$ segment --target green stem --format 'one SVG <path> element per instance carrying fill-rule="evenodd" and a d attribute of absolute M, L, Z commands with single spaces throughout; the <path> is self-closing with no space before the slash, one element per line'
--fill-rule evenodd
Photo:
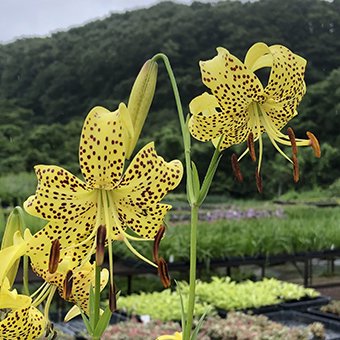
<path fill-rule="evenodd" d="M 28 271 L 29 259 L 27 255 L 26 254 L 23 258 L 23 292 L 24 294 L 29 296 L 30 295 L 29 288 L 28 275 Z"/>
<path fill-rule="evenodd" d="M 190 135 L 184 116 L 179 92 L 174 74 L 169 60 L 167 56 L 162 53 L 158 53 L 152 58 L 155 62 L 159 59 L 163 61 L 167 71 L 173 91 L 179 118 L 183 139 L 185 159 L 187 178 L 187 187 L 188 199 L 191 206 L 195 203 L 197 198 L 194 197 L 193 187 L 192 182 L 192 178 L 191 161 L 190 152 L 191 148 Z"/>
<path fill-rule="evenodd" d="M 95 266 L 95 277 L 94 296 L 94 318 L 93 322 L 94 328 L 95 329 L 99 320 L 100 314 L 100 287 L 101 271 L 101 267 L 96 265 Z"/>
<path fill-rule="evenodd" d="M 197 232 L 198 216 L 199 206 L 193 205 L 191 208 L 191 229 L 190 252 L 190 267 L 189 290 L 189 297 L 187 315 L 187 321 L 184 329 L 184 333 L 183 340 L 189 340 L 190 338 L 192 327 L 194 311 L 195 301 L 196 276 L 196 272 L 197 240 Z"/>

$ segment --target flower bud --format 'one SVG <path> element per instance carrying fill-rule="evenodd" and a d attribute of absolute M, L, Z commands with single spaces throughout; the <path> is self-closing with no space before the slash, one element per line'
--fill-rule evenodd
<path fill-rule="evenodd" d="M 0 250 L 11 246 L 15 243 L 13 239 L 15 233 L 18 232 L 23 236 L 23 231 L 25 227 L 25 223 L 23 217 L 23 212 L 22 208 L 18 206 L 14 208 L 8 218 L 3 237 Z M 11 268 L 6 275 L 8 279 L 11 287 L 13 285 L 18 269 L 20 261 L 20 258 L 14 262 Z"/>
<path fill-rule="evenodd" d="M 127 151 L 126 158 L 129 159 L 135 147 L 137 142 L 143 126 L 151 105 L 154 96 L 157 78 L 158 66 L 156 62 L 152 60 L 148 60 L 143 66 L 138 75 L 133 85 L 127 107 L 130 115 L 134 130 L 134 135 Z"/>

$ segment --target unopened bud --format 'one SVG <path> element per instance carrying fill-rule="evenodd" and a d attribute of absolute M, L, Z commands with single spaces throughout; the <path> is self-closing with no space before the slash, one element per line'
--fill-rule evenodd
<path fill-rule="evenodd" d="M 291 144 L 292 150 L 293 155 L 297 155 L 298 151 L 296 141 L 295 134 L 292 128 L 289 127 L 287 131 Z"/>
<path fill-rule="evenodd" d="M 72 270 L 68 270 L 65 277 L 63 284 L 63 299 L 68 300 L 70 297 L 72 292 L 73 280 L 73 274 Z"/>
<path fill-rule="evenodd" d="M 101 266 L 102 265 L 104 261 L 105 251 L 106 231 L 106 229 L 105 225 L 100 225 L 98 228 L 97 232 L 96 243 L 96 264 L 97 266 Z"/>
<path fill-rule="evenodd" d="M 252 161 L 255 162 L 256 160 L 256 156 L 254 142 L 254 137 L 252 132 L 250 132 L 248 136 L 247 143 L 247 144 Z"/>
<path fill-rule="evenodd" d="M 60 257 L 60 243 L 58 239 L 56 239 L 52 241 L 51 250 L 50 248 L 49 264 L 48 269 L 49 273 L 53 274 L 57 271 Z"/>
<path fill-rule="evenodd" d="M 237 156 L 238 155 L 234 154 L 231 157 L 231 163 L 233 172 L 235 177 L 238 182 L 242 182 L 243 180 L 243 176 L 241 172 Z"/>
<path fill-rule="evenodd" d="M 164 235 L 165 231 L 165 227 L 162 225 L 159 229 L 154 239 L 153 250 L 153 259 L 155 263 L 158 263 L 159 258 L 158 257 L 159 248 L 160 242 Z"/>
<path fill-rule="evenodd" d="M 109 290 L 109 306 L 110 310 L 112 313 L 116 311 L 117 309 L 116 288 L 114 283 L 110 283 Z"/>
<path fill-rule="evenodd" d="M 160 277 L 160 279 L 164 287 L 165 288 L 169 288 L 171 284 L 171 281 L 166 261 L 162 258 L 159 258 L 158 265 L 158 273 Z"/>
<path fill-rule="evenodd" d="M 256 185 L 259 193 L 262 193 L 263 192 L 262 179 L 260 172 L 259 173 L 258 168 L 256 168 L 255 173 L 256 181 Z"/>
<path fill-rule="evenodd" d="M 132 88 L 128 103 L 128 111 L 133 125 L 134 131 L 134 135 L 127 150 L 126 158 L 129 159 L 134 149 L 137 142 L 143 126 L 151 105 L 154 96 L 156 85 L 157 78 L 158 66 L 156 62 L 152 60 L 148 60 L 143 66 L 138 75 L 136 79 Z"/>
<path fill-rule="evenodd" d="M 299 180 L 299 166 L 297 157 L 294 153 L 292 157 L 293 165 L 293 178 L 295 183 L 297 183 Z"/>
<path fill-rule="evenodd" d="M 18 206 L 13 209 L 8 218 L 7 221 L 2 240 L 0 250 L 12 246 L 14 243 L 14 235 L 18 232 L 23 237 L 23 231 L 25 228 L 25 223 L 23 217 L 23 211 L 21 207 Z M 10 283 L 10 288 L 14 284 L 15 278 L 17 274 L 20 262 L 20 259 L 16 260 L 8 271 L 6 275 Z"/>
<path fill-rule="evenodd" d="M 313 148 L 314 153 L 315 157 L 320 158 L 321 156 L 321 152 L 320 145 L 317 139 L 314 134 L 308 131 L 306 132 L 308 139 L 309 137 L 311 147 Z"/>

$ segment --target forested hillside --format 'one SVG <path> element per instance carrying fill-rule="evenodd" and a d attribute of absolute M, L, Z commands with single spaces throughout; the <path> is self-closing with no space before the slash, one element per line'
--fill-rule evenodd
<path fill-rule="evenodd" d="M 306 75 L 307 93 L 299 109 L 299 116 L 289 125 L 295 128 L 297 136 L 305 137 L 305 130 L 311 130 L 320 138 L 323 154 L 321 160 L 314 160 L 311 149 L 300 151 L 302 179 L 297 185 L 298 189 L 310 188 L 317 185 L 327 187 L 339 177 L 340 85 L 340 0 L 329 2 L 318 0 L 261 0 L 253 3 L 243 3 L 236 1 L 225 1 L 215 4 L 194 3 L 190 6 L 164 2 L 151 8 L 112 15 L 106 19 L 93 22 L 81 27 L 54 34 L 49 38 L 23 39 L 0 47 L 0 173 L 31 171 L 34 164 L 43 163 L 62 165 L 74 172 L 78 172 L 77 149 L 82 120 L 92 106 L 101 105 L 114 110 L 120 101 L 127 101 L 134 78 L 144 61 L 160 51 L 166 53 L 171 60 L 181 93 L 185 111 L 190 100 L 204 90 L 200 77 L 198 61 L 214 57 L 216 46 L 223 46 L 242 59 L 248 49 L 254 42 L 261 41 L 271 44 L 283 44 L 308 60 Z M 182 152 L 175 106 L 170 86 L 164 69 L 160 67 L 156 96 L 143 133 L 143 142 L 155 139 L 157 151 L 167 159 L 181 156 Z M 265 192 L 269 196 L 294 187 L 290 165 L 274 151 L 273 147 L 266 143 L 263 171 Z M 234 183 L 229 162 L 231 151 L 227 152 L 221 163 L 213 191 L 220 193 L 231 192 L 237 196 L 255 192 L 253 169 L 247 172 L 248 159 L 243 160 L 241 165 L 245 170 L 245 183 L 241 185 Z M 211 145 L 196 142 L 193 146 L 194 157 L 202 170 L 206 165 L 212 151 Z"/>

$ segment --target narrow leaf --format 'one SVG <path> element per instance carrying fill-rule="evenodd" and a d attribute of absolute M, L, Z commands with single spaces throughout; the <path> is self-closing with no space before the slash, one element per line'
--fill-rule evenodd
<path fill-rule="evenodd" d="M 103 334 L 106 329 L 108 325 L 112 314 L 110 309 L 109 306 L 107 306 L 104 312 L 101 316 L 97 325 L 96 326 L 94 333 L 94 336 L 101 337 L 102 333 Z"/>

